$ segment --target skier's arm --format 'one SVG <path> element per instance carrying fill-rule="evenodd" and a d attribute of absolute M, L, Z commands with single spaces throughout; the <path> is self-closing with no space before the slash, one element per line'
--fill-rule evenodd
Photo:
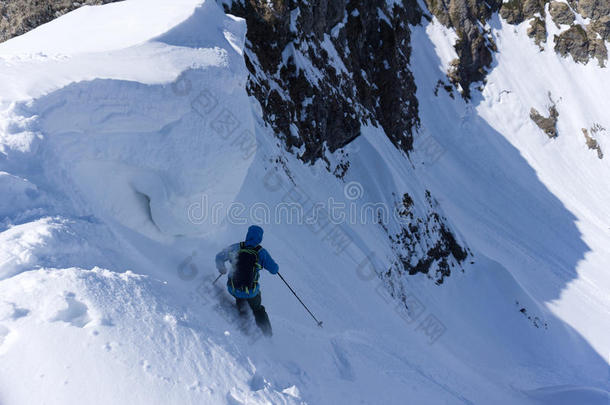
<path fill-rule="evenodd" d="M 215 258 L 216 266 L 219 272 L 223 274 L 225 274 L 227 271 L 225 264 L 226 261 L 230 260 L 230 256 L 231 252 L 235 249 L 235 245 L 230 245 L 218 253 Z"/>
<path fill-rule="evenodd" d="M 226 266 L 225 268 L 225 263 L 228 259 L 228 247 L 218 253 L 215 258 L 216 266 L 216 267 L 221 274 L 225 274 L 227 271 Z"/>
<path fill-rule="evenodd" d="M 277 274 L 279 270 L 279 266 L 278 265 L 273 259 L 266 249 L 262 249 L 259 253 L 259 257 L 261 262 L 261 266 L 266 269 L 272 274 Z"/>

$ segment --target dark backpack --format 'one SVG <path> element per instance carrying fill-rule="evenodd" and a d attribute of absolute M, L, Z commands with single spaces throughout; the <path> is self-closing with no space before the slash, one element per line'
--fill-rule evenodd
<path fill-rule="evenodd" d="M 255 247 L 247 247 L 244 242 L 240 242 L 240 247 L 237 253 L 233 274 L 229 277 L 229 281 L 234 289 L 245 291 L 247 293 L 255 289 L 259 276 L 258 270 L 259 270 L 261 266 L 258 262 L 259 256 L 258 254 L 262 246 L 259 245 Z"/>

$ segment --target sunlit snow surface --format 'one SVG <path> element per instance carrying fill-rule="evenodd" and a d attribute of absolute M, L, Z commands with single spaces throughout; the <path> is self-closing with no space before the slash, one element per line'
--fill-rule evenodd
<path fill-rule="evenodd" d="M 591 63 L 585 67 L 539 49 L 525 35 L 526 26 L 503 26 L 496 19 L 492 27 L 500 50 L 485 88 L 469 105 L 433 89 L 452 56 L 453 35 L 435 24 L 414 28 L 412 67 L 417 81 L 423 131 L 410 162 L 392 146 L 380 130 L 369 125 L 349 149 L 351 165 L 344 182 L 325 171 L 323 162 L 309 168 L 285 152 L 261 119 L 258 105 L 245 92 L 247 73 L 243 58 L 244 21 L 225 15 L 214 1 L 133 0 L 99 7 L 84 7 L 0 46 L 0 404 L 364 404 L 607 403 L 610 314 L 609 164 L 587 149 L 580 129 L 598 124 L 608 129 L 608 72 Z M 274 328 L 273 339 L 260 338 L 253 321 L 239 322 L 221 281 L 213 288 L 213 255 L 221 248 L 242 238 L 248 224 L 230 224 L 224 210 L 215 220 L 198 215 L 200 206 L 265 203 L 272 207 L 284 201 L 295 185 L 312 200 L 394 204 L 393 192 L 408 192 L 420 207 L 429 188 L 458 234 L 473 251 L 473 262 L 438 286 L 424 275 L 410 276 L 404 284 L 423 308 L 421 319 L 409 320 L 365 265 L 368 257 L 385 266 L 392 254 L 386 234 L 374 224 L 345 226 L 352 243 L 340 255 L 324 233 L 300 224 L 267 224 L 264 242 L 286 277 L 325 325 L 320 330 L 277 277 L 262 275 L 262 296 Z M 528 119 L 531 106 L 545 113 L 550 91 L 560 113 L 558 139 L 550 140 Z M 445 330 L 432 344 L 421 321 L 435 317 Z M 343 189 L 356 181 L 363 191 L 355 201 Z M 610 155 L 610 143 L 604 134 L 597 139 Z M 421 146 L 436 141 L 435 153 Z"/>

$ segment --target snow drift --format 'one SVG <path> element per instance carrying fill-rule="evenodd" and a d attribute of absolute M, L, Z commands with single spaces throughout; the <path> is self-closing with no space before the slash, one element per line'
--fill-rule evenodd
<path fill-rule="evenodd" d="M 414 28 L 414 69 L 424 128 L 446 152 L 433 160 L 420 146 L 409 159 L 371 124 L 349 147 L 325 157 L 332 163 L 341 162 L 348 153 L 350 165 L 343 179 L 327 172 L 322 161 L 307 166 L 287 152 L 263 122 L 259 105 L 245 93 L 244 21 L 227 15 L 214 1 L 134 1 L 82 8 L 0 46 L 0 359 L 0 404 L 42 403 L 248 403 L 555 403 L 558 396 L 602 404 L 609 388 L 604 332 L 608 330 L 608 278 L 602 273 L 608 260 L 607 166 L 571 137 L 547 140 L 522 113 L 532 105 L 544 111 L 547 90 L 570 103 L 590 104 L 592 95 L 546 82 L 542 71 L 527 84 L 512 81 L 518 67 L 538 49 L 498 23 L 494 31 L 508 60 L 498 59 L 481 99 L 469 104 L 433 90 L 448 61 L 452 38 L 435 23 Z M 435 262 L 428 274 L 408 275 L 393 263 L 403 250 L 391 240 L 406 224 L 394 216 L 384 227 L 376 223 L 306 224 L 256 218 L 266 229 L 264 244 L 278 262 L 282 272 L 325 323 L 319 330 L 277 278 L 264 274 L 261 293 L 276 334 L 270 340 L 260 338 L 252 322 L 240 326 L 223 286 L 212 286 L 214 253 L 242 237 L 258 203 L 271 208 L 293 201 L 337 201 L 362 213 L 371 203 L 398 210 L 404 194 L 410 197 L 411 224 L 422 226 L 422 240 L 413 244 L 414 256 L 423 255 L 445 231 L 469 252 L 466 259 L 445 258 L 451 274 L 440 286 L 434 283 Z M 594 66 L 575 67 L 551 53 L 540 57 L 548 70 L 580 69 L 579 76 L 599 85 L 607 73 Z M 577 115 L 558 107 L 575 121 L 560 123 L 559 132 L 573 133 L 579 124 L 606 126 L 603 107 Z M 531 86 L 540 86 L 543 92 L 529 98 Z M 232 212 L 231 207 L 245 207 L 245 214 Z M 214 217 L 206 209 L 220 206 Z"/>

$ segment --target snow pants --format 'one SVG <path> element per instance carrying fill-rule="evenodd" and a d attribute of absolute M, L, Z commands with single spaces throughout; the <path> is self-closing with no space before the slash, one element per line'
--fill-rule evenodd
<path fill-rule="evenodd" d="M 262 302 L 261 293 L 260 293 L 254 297 L 246 299 L 240 298 L 236 298 L 236 303 L 240 314 L 245 315 L 246 313 L 246 303 L 250 306 L 255 318 L 255 322 L 265 336 L 272 336 L 272 330 L 269 319 L 264 306 L 260 303 Z"/>

